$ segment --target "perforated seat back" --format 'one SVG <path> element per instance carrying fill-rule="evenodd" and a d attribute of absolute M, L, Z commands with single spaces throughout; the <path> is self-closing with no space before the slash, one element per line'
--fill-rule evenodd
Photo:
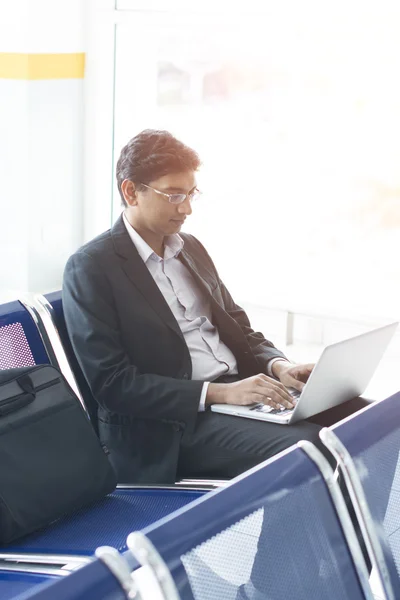
<path fill-rule="evenodd" d="M 381 402 L 375 403 L 360 413 L 333 427 L 332 430 L 344 445 L 352 457 L 363 487 L 366 498 L 385 557 L 392 585 L 396 598 L 400 598 L 400 469 L 399 461 L 400 443 L 400 392 Z"/>
<path fill-rule="evenodd" d="M 301 449 L 294 449 L 232 481 L 227 487 L 214 492 L 144 531 L 169 567 L 182 600 L 231 600 L 253 598 L 284 600 L 291 598 L 298 600 L 357 600 L 365 597 L 331 498 L 316 466 Z"/>
<path fill-rule="evenodd" d="M 0 305 L 0 370 L 28 366 L 32 366 L 36 364 L 48 364 L 49 360 L 36 326 L 28 312 L 18 301 L 12 302 Z"/>

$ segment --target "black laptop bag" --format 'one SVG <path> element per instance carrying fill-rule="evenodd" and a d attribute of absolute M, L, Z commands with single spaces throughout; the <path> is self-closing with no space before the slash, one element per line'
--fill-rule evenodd
<path fill-rule="evenodd" d="M 47 364 L 30 367 L 0 370 L 0 543 L 5 544 L 47 525 L 60 517 L 101 498 L 116 488 L 116 476 L 100 443 L 78 399 L 57 369 Z"/>

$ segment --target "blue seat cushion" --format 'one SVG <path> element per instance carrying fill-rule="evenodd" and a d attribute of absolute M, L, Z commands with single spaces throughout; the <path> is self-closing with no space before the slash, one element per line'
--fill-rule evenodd
<path fill-rule="evenodd" d="M 19 552 L 85 555 L 92 555 L 97 547 L 104 545 L 110 545 L 121 551 L 126 550 L 126 539 L 129 533 L 135 530 L 140 530 L 203 495 L 204 491 L 174 490 L 161 489 L 118 489 L 113 493 L 88 508 L 82 509 L 57 521 L 45 529 L 25 537 L 6 547 L 0 548 L 0 552 Z"/>

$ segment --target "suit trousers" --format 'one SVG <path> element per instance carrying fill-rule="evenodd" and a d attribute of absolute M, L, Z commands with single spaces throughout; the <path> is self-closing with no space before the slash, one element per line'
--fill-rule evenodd
<path fill-rule="evenodd" d="M 301 440 L 309 440 L 326 456 L 332 467 L 336 466 L 333 458 L 319 439 L 319 432 L 322 427 L 331 425 L 359 410 L 370 403 L 366 400 L 359 397 L 351 400 L 308 419 L 291 425 L 284 425 L 216 413 L 208 410 L 198 414 L 196 427 L 192 435 L 181 444 L 178 466 L 178 478 L 200 478 L 231 479 Z"/>

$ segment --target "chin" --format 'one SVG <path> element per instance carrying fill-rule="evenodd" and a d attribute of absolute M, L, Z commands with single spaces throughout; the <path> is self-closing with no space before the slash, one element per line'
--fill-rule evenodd
<path fill-rule="evenodd" d="M 177 222 L 171 221 L 171 223 L 172 227 L 176 230 L 180 230 L 182 228 L 183 224 L 182 222 Z"/>

